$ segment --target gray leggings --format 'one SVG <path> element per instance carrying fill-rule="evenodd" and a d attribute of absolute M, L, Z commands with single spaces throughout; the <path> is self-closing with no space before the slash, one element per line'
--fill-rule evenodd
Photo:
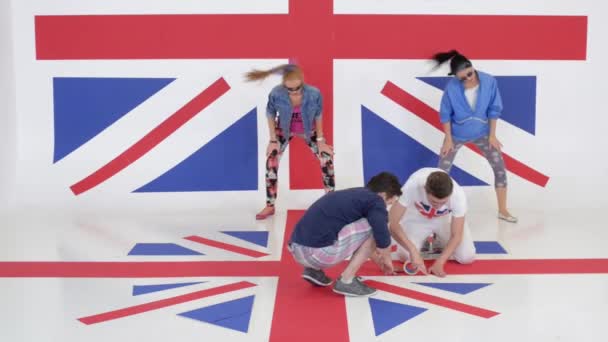
<path fill-rule="evenodd" d="M 471 142 L 479 147 L 485 157 L 488 161 L 493 170 L 495 181 L 495 187 L 500 188 L 507 186 L 507 178 L 502 153 L 490 146 L 488 137 L 483 137 Z M 468 142 L 455 142 L 453 150 L 444 157 L 441 156 L 438 167 L 449 173 L 458 150 Z"/>

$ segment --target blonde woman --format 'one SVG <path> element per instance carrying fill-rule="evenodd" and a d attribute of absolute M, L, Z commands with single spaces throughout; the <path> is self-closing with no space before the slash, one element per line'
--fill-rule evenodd
<path fill-rule="evenodd" d="M 325 192 L 334 191 L 333 147 L 327 144 L 323 134 L 322 113 L 322 97 L 320 92 L 317 88 L 304 83 L 304 76 L 301 68 L 293 64 L 284 64 L 268 70 L 254 70 L 246 74 L 246 80 L 251 81 L 262 80 L 273 74 L 278 74 L 282 76 L 282 83 L 273 88 L 269 95 L 266 110 L 270 139 L 266 151 L 267 156 L 265 177 L 266 189 L 266 206 L 255 217 L 259 220 L 264 219 L 274 214 L 275 210 L 274 206 L 277 195 L 277 180 L 279 161 L 290 140 L 295 137 L 303 139 L 318 158 L 320 162 Z M 292 154 L 291 158 L 299 157 Z"/>

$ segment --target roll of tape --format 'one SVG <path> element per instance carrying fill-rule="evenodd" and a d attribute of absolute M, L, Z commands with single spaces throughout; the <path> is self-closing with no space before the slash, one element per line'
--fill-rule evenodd
<path fill-rule="evenodd" d="M 418 268 L 413 265 L 409 262 L 405 262 L 403 266 L 403 269 L 406 274 L 410 275 L 414 275 L 418 272 Z"/>

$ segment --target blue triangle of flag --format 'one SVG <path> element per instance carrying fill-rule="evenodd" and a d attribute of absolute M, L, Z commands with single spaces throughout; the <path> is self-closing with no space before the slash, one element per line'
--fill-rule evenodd
<path fill-rule="evenodd" d="M 474 241 L 474 245 L 476 249 L 476 253 L 479 254 L 507 254 L 507 252 L 504 248 L 499 242 L 495 241 Z"/>
<path fill-rule="evenodd" d="M 455 293 L 462 294 L 466 294 L 470 293 L 487 286 L 492 284 L 490 283 L 439 283 L 419 282 L 414 283 L 420 285 L 438 289 Z"/>
<path fill-rule="evenodd" d="M 201 284 L 205 282 L 190 282 L 186 283 L 179 283 L 167 284 L 145 285 L 133 285 L 132 295 L 135 296 L 156 292 L 162 291 L 170 289 L 184 287 L 192 285 Z"/>
<path fill-rule="evenodd" d="M 222 231 L 222 233 L 253 243 L 263 247 L 267 247 L 269 234 L 267 231 Z"/>
<path fill-rule="evenodd" d="M 428 309 L 393 302 L 370 298 L 369 299 L 369 303 L 371 310 L 375 333 L 376 337 L 391 329 L 426 311 Z"/>
<path fill-rule="evenodd" d="M 203 255 L 205 254 L 184 247 L 173 243 L 137 243 L 127 255 L 145 255 L 149 256 L 156 255 L 170 256 L 185 255 Z"/>
<path fill-rule="evenodd" d="M 249 325 L 255 296 L 250 296 L 210 306 L 179 314 L 181 316 L 212 324 L 226 328 L 243 332 L 248 332 Z"/>
<path fill-rule="evenodd" d="M 399 130 L 367 108 L 362 105 L 363 165 L 365 182 L 378 173 L 385 171 L 395 174 L 403 184 L 411 174 L 423 167 L 437 167 L 439 159 L 438 155 L 408 135 Z M 456 182 L 464 186 L 489 185 L 454 165 L 450 173 Z"/>
<path fill-rule="evenodd" d="M 503 112 L 500 118 L 534 135 L 535 133 L 536 109 L 536 76 L 496 76 L 496 78 L 503 104 Z M 452 77 L 418 77 L 418 79 L 436 88 L 443 90 Z"/>
<path fill-rule="evenodd" d="M 53 162 L 57 162 L 88 141 L 163 88 L 173 81 L 173 78 L 91 78 L 69 77 L 55 77 L 53 81 L 54 125 L 54 156 Z"/>
<path fill-rule="evenodd" d="M 182 192 L 205 191 L 230 191 L 257 190 L 258 185 L 257 140 L 257 110 L 253 109 L 246 115 L 180 163 L 154 180 L 134 191 L 135 192 Z"/>

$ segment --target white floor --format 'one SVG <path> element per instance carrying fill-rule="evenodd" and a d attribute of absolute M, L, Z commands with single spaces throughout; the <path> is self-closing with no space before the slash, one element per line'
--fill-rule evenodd
<path fill-rule="evenodd" d="M 518 212 L 519 224 L 500 223 L 491 213 L 473 213 L 468 217 L 475 241 L 497 241 L 508 254 L 479 254 L 479 263 L 468 268 L 454 264 L 456 272 L 443 279 L 430 276 L 379 276 L 367 268 L 366 278 L 406 291 L 409 295 L 394 291 L 381 291 L 372 298 L 343 298 L 324 288 L 314 288 L 300 279 L 292 261 L 283 257 L 284 235 L 288 214 L 283 210 L 270 220 L 255 222 L 253 213 L 239 214 L 92 215 L 57 215 L 8 214 L 3 216 L 0 234 L 0 333 L 3 341 L 268 341 L 321 341 L 330 340 L 371 341 L 438 340 L 457 341 L 606 341 L 604 322 L 608 314 L 608 231 L 600 216 L 592 213 L 546 213 Z M 205 255 L 127 255 L 137 243 L 165 243 Z M 259 244 L 226 234 L 221 231 L 254 231 L 263 236 L 268 232 L 268 243 Z M 466 294 L 435 288 L 436 283 L 484 284 Z M 135 286 L 178 284 L 184 285 L 137 295 L 132 294 Z M 505 260 L 494 265 L 506 270 L 484 274 L 482 265 L 487 260 Z M 460 306 L 493 313 L 489 318 L 468 312 Z M 203 313 L 200 320 L 179 316 L 198 309 Z M 194 235 L 215 242 L 202 244 L 183 238 Z M 531 270 L 525 270 L 527 259 L 544 259 Z M 564 269 L 556 271 L 552 259 L 563 259 Z M 268 255 L 255 257 L 242 254 L 243 250 L 263 253 Z M 80 318 L 99 320 L 85 325 Z M 334 318 L 320 320 L 324 315 Z"/>

